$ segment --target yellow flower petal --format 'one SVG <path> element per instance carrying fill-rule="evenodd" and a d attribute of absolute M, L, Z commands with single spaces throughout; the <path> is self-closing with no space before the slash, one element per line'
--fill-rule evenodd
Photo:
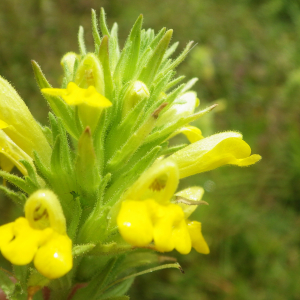
<path fill-rule="evenodd" d="M 199 201 L 201 200 L 204 193 L 204 189 L 201 187 L 193 186 L 195 187 L 190 187 L 179 192 L 174 195 L 178 197 L 179 201 L 181 197 L 182 198 L 192 201 Z M 178 203 L 179 206 L 183 209 L 185 216 L 186 219 L 193 213 L 198 206 L 199 205 L 190 205 L 182 203 Z"/>
<path fill-rule="evenodd" d="M 158 251 L 162 252 L 166 252 L 171 251 L 175 248 L 177 240 L 173 238 L 173 231 L 180 223 L 184 218 L 184 214 L 181 208 L 177 205 L 173 204 L 167 205 L 160 205 L 158 210 L 154 214 L 153 219 L 154 217 L 154 230 L 153 232 L 155 247 Z M 180 245 L 178 244 L 178 245 L 180 249 Z"/>
<path fill-rule="evenodd" d="M 71 270 L 73 265 L 72 250 L 72 242 L 70 238 L 66 235 L 62 235 L 54 232 L 50 239 L 43 244 L 38 250 L 34 258 L 34 264 L 36 268 L 41 274 L 50 279 L 53 279 L 61 277 Z"/>
<path fill-rule="evenodd" d="M 160 161 L 152 165 L 148 170 L 144 172 L 136 182 L 132 185 L 128 191 L 124 196 L 125 199 L 134 199 L 138 200 L 155 199 L 158 203 L 165 204 L 170 203 L 170 200 L 177 188 L 179 180 L 179 175 L 177 166 L 173 161 L 165 159 L 167 160 Z"/>
<path fill-rule="evenodd" d="M 202 133 L 200 129 L 194 126 L 185 126 L 176 131 L 172 137 L 175 135 L 182 133 L 183 134 L 187 137 L 190 143 L 194 143 L 202 139 L 203 139 Z"/>
<path fill-rule="evenodd" d="M 196 221 L 192 221 L 187 223 L 188 229 L 191 239 L 193 248 L 198 252 L 204 254 L 209 254 L 209 248 L 201 232 L 201 223 Z"/>
<path fill-rule="evenodd" d="M 247 166 L 253 164 L 261 159 L 261 155 L 251 155 L 251 148 L 242 138 L 241 134 L 234 132 L 225 132 L 210 136 L 188 146 L 170 156 L 171 159 L 175 161 L 178 165 L 181 178 L 193 175 L 194 174 L 211 170 L 226 164 L 230 164 L 240 166 Z"/>
<path fill-rule="evenodd" d="M 0 119 L 0 129 L 2 129 L 8 127 L 8 124 Z"/>
<path fill-rule="evenodd" d="M 119 230 L 124 240 L 130 244 L 138 247 L 142 247 L 148 245 L 152 241 L 153 237 L 153 227 L 150 215 L 151 211 L 147 205 L 146 201 L 140 201 L 126 200 L 122 202 L 120 211 L 117 218 L 117 222 Z"/>
<path fill-rule="evenodd" d="M 39 230 L 35 230 L 30 227 L 28 221 L 24 218 L 18 218 L 13 224 L 13 233 L 15 238 L 11 241 L 9 243 L 5 244 L 1 247 L 1 251 L 4 257 L 9 260 L 12 264 L 19 265 L 25 265 L 31 262 L 37 250 L 44 232 Z"/>
<path fill-rule="evenodd" d="M 60 96 L 64 99 L 67 104 L 72 105 L 76 105 L 85 104 L 89 106 L 101 108 L 110 107 L 112 104 L 108 99 L 99 93 L 97 91 L 94 86 L 90 86 L 86 89 L 81 88 L 77 86 L 74 82 L 70 82 L 67 87 L 67 89 L 57 89 L 47 88 L 40 90 L 46 94 L 56 96 Z"/>
<path fill-rule="evenodd" d="M 172 234 L 172 237 L 174 241 L 175 247 L 175 248 L 179 253 L 183 254 L 187 254 L 191 251 L 192 245 L 191 239 L 187 226 L 186 222 L 183 218 L 182 221 L 177 225 L 179 226 L 174 227 Z"/>
<path fill-rule="evenodd" d="M 13 228 L 14 222 L 10 223 L 0 226 L 0 251 L 1 249 L 1 248 L 9 243 L 13 238 L 14 237 Z"/>

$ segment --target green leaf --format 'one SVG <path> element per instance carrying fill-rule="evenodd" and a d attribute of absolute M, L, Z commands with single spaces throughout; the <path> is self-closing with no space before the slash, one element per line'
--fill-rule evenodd
<path fill-rule="evenodd" d="M 164 73 L 174 69 L 175 68 L 184 60 L 191 48 L 193 44 L 193 41 L 192 41 L 190 42 L 189 42 L 183 51 L 168 67 L 163 69 L 161 72 Z"/>
<path fill-rule="evenodd" d="M 73 297 L 72 300 L 82 300 L 87 299 L 92 300 L 97 299 L 102 290 L 105 285 L 116 262 L 116 258 L 114 258 L 110 260 L 109 261 L 105 267 L 97 274 L 94 277 L 89 283 L 88 286 L 79 289 Z"/>
<path fill-rule="evenodd" d="M 84 29 L 81 25 L 79 28 L 78 36 L 78 40 L 80 53 L 82 56 L 86 55 L 86 48 L 84 38 Z"/>
<path fill-rule="evenodd" d="M 105 91 L 105 97 L 109 99 L 111 102 L 113 99 L 113 83 L 112 79 L 110 63 L 109 56 L 108 36 L 109 35 L 105 35 L 102 40 L 99 51 L 99 57 L 103 70 L 104 77 Z"/>
<path fill-rule="evenodd" d="M 115 173 L 113 179 L 112 177 L 113 182 L 111 186 L 107 190 L 104 197 L 104 203 L 112 202 L 113 203 L 120 199 L 120 197 L 124 191 L 126 189 L 135 182 L 140 175 L 151 165 L 157 157 L 157 153 L 160 151 L 161 147 L 157 146 L 149 151 L 149 147 L 147 153 L 141 157 L 135 157 L 136 163 L 132 165 L 131 169 L 126 172 L 124 169 L 120 169 L 120 173 Z"/>
<path fill-rule="evenodd" d="M 4 192 L 6 195 L 8 197 L 13 201 L 19 206 L 23 208 L 27 198 L 26 197 L 22 192 L 16 192 L 2 185 L 0 185 L 0 190 Z"/>
<path fill-rule="evenodd" d="M 143 15 L 140 15 L 133 26 L 127 41 L 132 43 L 131 44 L 130 49 L 131 50 L 129 54 L 127 63 L 125 63 L 124 76 L 123 74 L 124 82 L 125 82 L 129 81 L 133 76 L 134 75 L 136 70 L 139 57 L 141 38 L 141 28 L 143 20 Z"/>
<path fill-rule="evenodd" d="M 106 22 L 106 18 L 104 9 L 102 8 L 101 7 L 100 14 L 100 26 L 103 37 L 105 35 L 109 37 L 110 35 Z"/>
<path fill-rule="evenodd" d="M 37 152 L 35 151 L 33 152 L 34 156 L 34 162 L 37 172 L 45 181 L 50 187 L 51 185 L 50 183 L 53 176 L 51 171 L 48 167 L 44 165 L 39 156 Z"/>
<path fill-rule="evenodd" d="M 98 299 L 109 300 L 130 300 L 129 296 L 115 296 L 117 297 L 102 298 L 102 297 Z"/>
<path fill-rule="evenodd" d="M 173 263 L 175 264 L 166 264 L 148 269 L 143 271 L 132 274 L 119 279 L 113 282 L 106 287 L 105 290 L 110 288 L 115 285 L 121 282 L 135 277 L 156 271 L 169 268 L 175 268 L 179 270 L 183 273 L 181 266 L 177 263 Z"/>
<path fill-rule="evenodd" d="M 26 169 L 28 173 L 28 176 L 37 187 L 39 187 L 39 184 L 37 180 L 36 173 L 36 172 L 31 163 L 30 163 L 26 160 L 20 160 L 20 161 L 24 166 Z"/>
<path fill-rule="evenodd" d="M 120 53 L 118 41 L 118 27 L 117 23 L 114 23 L 113 25 L 109 39 L 109 51 L 110 65 L 113 72 L 119 59 L 120 55 Z"/>
<path fill-rule="evenodd" d="M 7 180 L 12 184 L 24 191 L 25 193 L 30 194 L 34 192 L 37 188 L 32 182 L 28 180 L 28 181 L 21 178 L 17 176 L 11 174 L 2 170 L 0 170 L 0 177 L 1 177 Z"/>

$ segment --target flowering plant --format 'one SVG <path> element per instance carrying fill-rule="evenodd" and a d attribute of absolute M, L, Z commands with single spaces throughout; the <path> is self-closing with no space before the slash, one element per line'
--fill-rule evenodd
<path fill-rule="evenodd" d="M 92 54 L 86 51 L 83 28 L 79 30 L 79 54 L 71 52 L 64 55 L 61 61 L 64 75 L 61 88 L 52 88 L 37 62 L 32 63 L 35 76 L 40 89 L 51 109 L 49 116 L 50 127 L 38 124 L 18 94 L 5 79 L 0 78 L 0 176 L 4 179 L 0 189 L 19 206 L 24 207 L 25 215 L 10 223 L 0 226 L 0 249 L 3 256 L 13 264 L 13 273 L 0 268 L 0 287 L 10 299 L 129 299 L 125 295 L 135 276 L 164 268 L 180 268 L 179 263 L 162 264 L 158 254 L 175 250 L 182 254 L 188 254 L 193 247 L 198 253 L 209 254 L 209 248 L 201 232 L 201 223 L 192 219 L 191 215 L 198 206 L 207 202 L 202 201 L 203 188 L 194 186 L 177 192 L 179 179 L 195 174 L 211 170 L 226 164 L 241 166 L 251 165 L 260 159 L 260 155 L 251 155 L 251 149 L 238 132 L 223 132 L 204 138 L 198 128 L 189 124 L 212 110 L 215 105 L 199 111 L 195 109 L 200 105 L 195 92 L 190 90 L 196 79 L 180 85 L 184 77 L 175 77 L 175 68 L 182 62 L 192 46 L 192 41 L 176 59 L 170 58 L 179 43 L 169 46 L 173 31 L 163 29 L 155 35 L 152 29 L 142 30 L 142 15 L 134 24 L 122 52 L 119 48 L 116 23 L 109 31 L 105 19 L 105 13 L 101 9 L 100 20 L 101 36 L 98 29 L 96 13 L 92 10 L 92 22 L 95 50 Z M 169 139 L 178 134 L 184 134 L 190 143 L 169 147 Z M 23 176 L 17 176 L 10 173 L 15 166 Z M 145 270 L 136 273 L 136 267 Z M 149 264 L 157 266 L 146 269 Z M 16 187 L 7 186 L 6 182 Z"/>

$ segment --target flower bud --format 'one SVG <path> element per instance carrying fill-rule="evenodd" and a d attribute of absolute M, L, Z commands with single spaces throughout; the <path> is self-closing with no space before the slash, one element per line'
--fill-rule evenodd
<path fill-rule="evenodd" d="M 199 100 L 198 100 L 196 92 L 191 91 L 186 93 L 185 93 L 177 99 L 175 101 L 165 112 L 160 115 L 157 121 L 156 127 L 160 127 L 168 123 L 172 123 L 177 121 L 178 120 L 183 117 L 186 117 L 194 113 L 194 111 L 198 104 Z"/>
<path fill-rule="evenodd" d="M 143 82 L 139 81 L 136 81 L 131 84 L 126 93 L 123 99 L 123 109 L 122 116 L 125 117 L 130 110 L 138 103 L 144 99 L 149 97 L 150 95 L 149 91 L 147 87 Z"/>
<path fill-rule="evenodd" d="M 61 205 L 56 195 L 52 191 L 44 189 L 46 190 L 39 190 L 34 193 L 30 196 L 26 202 L 25 207 L 25 214 L 26 218 L 29 222 L 30 226 L 35 229 L 39 229 L 41 230 L 50 227 L 58 233 L 62 234 L 66 234 L 66 221 L 62 209 Z"/>
<path fill-rule="evenodd" d="M 31 157 L 33 157 L 33 150 L 37 151 L 41 159 L 46 163 L 50 162 L 51 149 L 48 142 L 41 129 L 40 126 L 33 117 L 24 102 L 10 84 L 0 76 L 0 119 L 2 122 L 2 130 L 25 152 Z M 4 122 L 8 125 L 3 128 Z"/>
<path fill-rule="evenodd" d="M 33 162 L 31 157 L 26 153 L 17 145 L 10 138 L 4 131 L 0 130 L 0 165 L 1 169 L 5 171 L 10 172 L 13 167 L 16 166 L 23 175 L 27 175 L 27 171 L 23 164 L 19 161 L 22 160 L 26 160 L 33 165 Z"/>
<path fill-rule="evenodd" d="M 74 69 L 74 67 L 75 63 L 78 58 L 78 55 L 76 53 L 72 52 L 68 52 L 62 57 L 61 62 L 61 66 L 66 65 L 70 72 L 73 73 Z"/>

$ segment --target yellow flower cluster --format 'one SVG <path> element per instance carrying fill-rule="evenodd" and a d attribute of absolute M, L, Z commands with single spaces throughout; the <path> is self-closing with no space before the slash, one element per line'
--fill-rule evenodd
<path fill-rule="evenodd" d="M 164 205 L 157 203 L 153 198 L 141 201 L 127 200 L 123 201 L 117 220 L 119 229 L 124 239 L 129 243 L 138 247 L 145 247 L 153 241 L 155 245 L 155 250 L 162 252 L 167 252 L 175 249 L 182 254 L 188 254 L 193 246 L 199 253 L 207 254 L 210 252 L 206 242 L 203 237 L 201 231 L 201 224 L 202 223 L 185 219 L 185 215 L 182 209 L 179 205 L 171 203 Z"/>
<path fill-rule="evenodd" d="M 72 250 L 72 242 L 66 233 L 66 226 L 64 217 L 61 206 L 55 194 L 49 190 L 38 190 L 29 197 L 25 205 L 25 218 L 21 217 L 10 223 L 0 226 L 0 249 L 4 257 L 13 264 L 18 265 L 25 265 L 33 261 L 36 268 L 41 274 L 50 279 L 58 278 L 70 271 L 73 265 Z"/>
<path fill-rule="evenodd" d="M 42 230 L 32 228 L 26 218 L 20 217 L 14 222 L 6 224 L 0 227 L 0 250 L 5 258 L 15 265 L 25 265 L 33 261 L 36 268 L 41 274 L 50 279 L 59 278 L 71 270 L 72 266 L 72 242 L 68 236 L 57 233 L 53 229 L 49 227 Z"/>

